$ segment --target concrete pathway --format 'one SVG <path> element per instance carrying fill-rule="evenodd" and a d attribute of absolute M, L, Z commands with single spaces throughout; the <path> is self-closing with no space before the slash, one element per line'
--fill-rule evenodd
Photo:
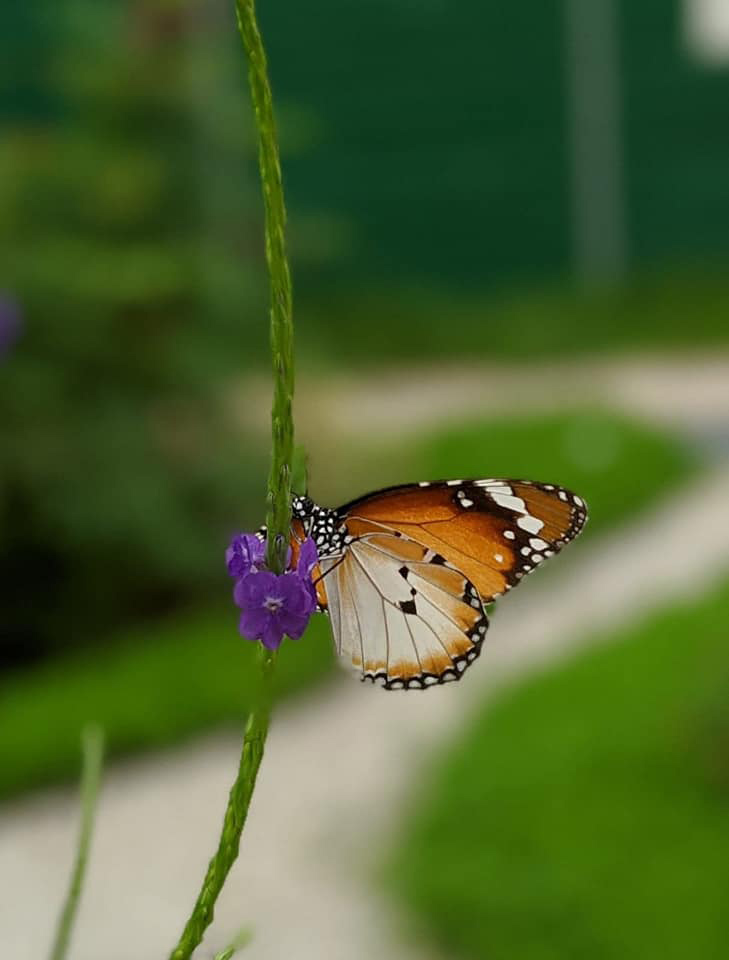
<path fill-rule="evenodd" d="M 579 361 L 468 365 L 451 363 L 414 368 L 342 373 L 338 376 L 301 375 L 297 382 L 296 412 L 300 433 L 306 432 L 307 444 L 316 444 L 328 436 L 352 436 L 354 424 L 364 433 L 391 436 L 470 415 L 488 416 L 506 411 L 529 412 L 583 407 L 592 404 L 626 412 L 657 422 L 705 434 L 729 430 L 729 353 L 696 354 L 677 358 L 676 354 L 621 358 L 588 358 Z M 268 431 L 270 382 L 266 377 L 250 377 L 235 390 L 232 400 L 240 421 L 251 431 Z"/>
<path fill-rule="evenodd" d="M 243 956 L 264 960 L 323 958 L 337 960 L 432 960 L 425 945 L 405 943 L 372 875 L 387 844 L 395 838 L 404 806 L 418 785 L 418 770 L 501 684 L 672 598 L 683 598 L 707 588 L 729 570 L 729 465 L 724 463 L 634 524 L 591 543 L 578 542 L 547 572 L 540 571 L 498 606 L 482 657 L 460 684 L 402 696 L 363 686 L 344 674 L 324 690 L 283 707 L 276 716 L 239 861 L 221 898 L 216 922 L 198 957 L 211 957 L 243 923 L 255 926 L 256 938 Z M 217 735 L 168 752 L 114 766 L 106 777 L 90 874 L 72 954 L 74 960 L 142 960 L 165 957 L 190 907 L 217 836 L 228 787 L 237 762 L 239 740 Z M 18 960 L 37 960 L 47 948 L 73 849 L 78 808 L 72 791 L 54 790 L 0 811 L 0 942 L 5 956 Z M 712 390 L 708 377 L 696 376 L 696 397 Z M 725 401 L 718 390 L 706 411 Z M 678 413 L 692 404 L 672 404 Z M 729 422 L 716 417 L 717 430 Z M 695 426 L 707 420 L 696 414 Z"/>

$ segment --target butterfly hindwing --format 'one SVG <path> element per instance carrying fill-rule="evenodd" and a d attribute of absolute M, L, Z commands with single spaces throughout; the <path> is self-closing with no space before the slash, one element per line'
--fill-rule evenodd
<path fill-rule="evenodd" d="M 457 679 L 478 655 L 489 623 L 477 591 L 465 577 L 428 548 L 403 536 L 383 532 L 375 523 L 352 542 L 342 558 L 323 560 L 321 565 L 325 578 L 329 610 L 338 653 L 349 660 L 365 679 L 381 682 L 387 689 L 420 688 Z"/>

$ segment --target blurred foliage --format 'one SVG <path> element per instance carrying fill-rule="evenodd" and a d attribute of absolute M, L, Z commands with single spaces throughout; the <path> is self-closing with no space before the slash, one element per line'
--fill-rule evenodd
<path fill-rule="evenodd" d="M 269 362 L 261 214 L 244 70 L 231 2 L 220 0 L 37 0 L 2 6 L 0 35 L 0 294 L 22 305 L 23 334 L 0 362 L 0 665 L 19 663 L 74 645 L 105 641 L 131 623 L 212 602 L 222 547 L 232 527 L 252 527 L 262 515 L 266 453 L 236 425 L 229 385 L 249 367 Z M 317 15 L 290 1 L 260 10 L 271 53 L 292 215 L 291 245 L 302 287 L 297 316 L 298 356 L 313 367 L 448 357 L 522 358 L 618 348 L 726 342 L 727 272 L 719 265 L 637 279 L 622 290 L 578 294 L 565 288 L 495 298 L 475 290 L 494 278 L 561 270 L 568 246 L 564 140 L 561 85 L 562 29 L 556 5 L 534 6 L 531 31 L 523 31 L 524 11 L 468 2 L 455 17 L 443 4 L 353 4 L 320 3 Z M 667 253 L 722 252 L 724 194 L 711 187 L 716 170 L 696 153 L 695 179 L 674 165 L 651 177 L 651 203 L 671 220 Z M 666 73 L 683 93 L 682 121 L 695 123 L 693 144 L 712 123 L 724 79 L 686 73 L 671 54 L 647 72 L 649 93 Z M 676 242 L 680 217 L 665 204 L 678 174 L 691 195 L 684 206 L 694 227 L 697 208 L 716 215 L 697 247 Z M 626 19 L 632 72 L 636 70 L 633 36 L 647 29 L 643 14 Z M 515 36 L 531 70 L 513 70 Z M 592 500 L 585 471 L 573 481 Z M 642 112 L 631 106 L 629 122 L 637 130 Z M 547 472 L 570 478 L 556 459 Z M 706 113 L 690 112 L 701 92 Z M 366 35 L 377 39 L 374 67 Z M 654 215 L 651 237 L 665 235 Z M 539 462 L 531 459 L 522 472 L 532 475 Z M 645 261 L 658 250 L 648 237 Z M 483 83 L 486 50 L 491 74 Z M 490 426 L 484 451 L 494 448 Z M 667 20 L 660 20 L 664 53 Z"/>
<path fill-rule="evenodd" d="M 254 163 L 243 96 L 229 75 L 237 52 L 235 32 L 212 19 L 196 22 L 194 6 L 160 0 L 122 4 L 108 0 L 74 0 L 61 6 L 42 2 L 5 9 L 2 105 L 20 112 L 0 146 L 0 284 L 22 304 L 25 330 L 13 353 L 5 358 L 0 379 L 0 603 L 0 662 L 32 657 L 54 647 L 101 637 L 119 624 L 203 596 L 219 572 L 221 552 L 232 526 L 250 519 L 251 503 L 263 501 L 265 478 L 264 452 L 243 440 L 224 405 L 221 384 L 254 355 L 267 355 L 267 318 L 254 277 L 260 246 L 258 200 L 246 166 Z"/>
<path fill-rule="evenodd" d="M 91 720 L 104 726 L 111 755 L 161 745 L 207 727 L 239 720 L 253 694 L 258 673 L 252 657 L 253 645 L 237 637 L 235 609 L 231 603 L 227 611 L 192 614 L 135 628 L 99 647 L 0 681 L 0 796 L 70 774 L 76 770 L 79 730 Z M 402 451 L 403 475 L 439 477 L 488 474 L 491 465 L 497 473 L 518 474 L 573 484 L 589 501 L 592 518 L 587 529 L 606 529 L 686 478 L 692 461 L 670 436 L 607 414 L 576 415 L 488 422 L 446 429 Z M 302 641 L 285 643 L 276 668 L 282 694 L 304 686 L 328 670 L 333 660 L 328 620 L 316 616 Z M 220 567 L 218 593 L 228 593 L 228 583 Z M 373 448 L 370 460 L 390 456 Z M 631 467 L 640 459 L 640 480 Z"/>
<path fill-rule="evenodd" d="M 424 936 L 434 937 L 447 955 L 494 960 L 582 960 L 587 957 L 615 960 L 724 956 L 729 935 L 729 915 L 726 909 L 726 866 L 729 855 L 729 769 L 726 749 L 729 726 L 729 650 L 725 628 L 729 612 L 729 583 L 705 599 L 680 602 L 642 624 L 603 639 L 605 644 L 526 682 L 486 708 L 462 740 L 450 748 L 418 788 L 417 799 L 391 874 L 396 887 L 413 909 Z"/>

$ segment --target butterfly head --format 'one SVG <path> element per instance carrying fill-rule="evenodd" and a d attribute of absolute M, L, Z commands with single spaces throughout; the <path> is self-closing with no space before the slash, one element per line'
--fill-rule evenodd
<path fill-rule="evenodd" d="M 320 557 L 336 555 L 343 549 L 345 542 L 344 538 L 346 534 L 340 519 L 335 511 L 318 505 L 307 496 L 295 496 L 292 502 L 292 515 L 295 520 L 299 520 L 307 537 L 311 537 L 315 541 Z"/>

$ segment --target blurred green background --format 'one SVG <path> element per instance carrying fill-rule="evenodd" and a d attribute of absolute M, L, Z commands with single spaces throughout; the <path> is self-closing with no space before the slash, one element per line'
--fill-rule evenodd
<path fill-rule="evenodd" d="M 680 387 L 680 364 L 729 363 L 729 52 L 701 46 L 700 4 L 667 0 L 519 3 L 429 0 L 284 0 L 259 4 L 279 113 L 295 290 L 301 438 L 311 450 L 311 494 L 344 501 L 380 483 L 464 475 L 520 475 L 572 485 L 591 503 L 591 537 L 608 536 L 715 467 L 729 449 L 729 424 L 704 401 L 695 418 L 644 416 L 615 385 L 596 397 L 588 387 L 606 369 L 629 370 L 639 395 L 643 371 L 663 370 L 666 397 Z M 232 532 L 256 527 L 264 514 L 269 389 L 266 288 L 254 137 L 232 4 L 221 0 L 36 0 L 2 7 L 0 25 L 0 799 L 74 774 L 79 730 L 91 718 L 105 725 L 112 754 L 156 747 L 240 718 L 251 691 L 251 647 L 239 639 L 221 554 Z M 727 841 L 727 591 L 617 636 L 608 651 L 571 663 L 489 708 L 447 761 L 439 759 L 388 883 L 433 939 L 456 957 L 556 957 L 713 956 L 729 933 L 715 894 Z M 625 886 L 645 910 L 674 909 L 686 892 L 679 882 L 654 886 L 655 875 L 676 876 L 690 863 L 695 891 L 670 951 L 638 936 L 642 908 L 618 918 L 603 885 Z M 327 624 L 319 621 L 282 659 L 280 694 L 304 693 L 332 664 Z M 439 412 L 443 375 L 463 370 L 484 388 Z M 480 825 L 470 845 L 444 843 L 451 816 Z M 615 805 L 631 809 L 631 830 L 603 831 Z M 519 392 L 533 371 L 554 372 L 543 390 Z M 646 699 L 624 688 L 626 677 L 645 677 Z M 649 870 L 634 875 L 636 835 Z M 391 407 L 393 427 L 385 432 L 375 411 Z M 690 831 L 681 851 L 663 841 Z M 512 385 L 492 404 L 493 382 Z M 610 924 L 631 932 L 631 952 Z M 573 712 L 586 719 L 573 737 Z"/>

